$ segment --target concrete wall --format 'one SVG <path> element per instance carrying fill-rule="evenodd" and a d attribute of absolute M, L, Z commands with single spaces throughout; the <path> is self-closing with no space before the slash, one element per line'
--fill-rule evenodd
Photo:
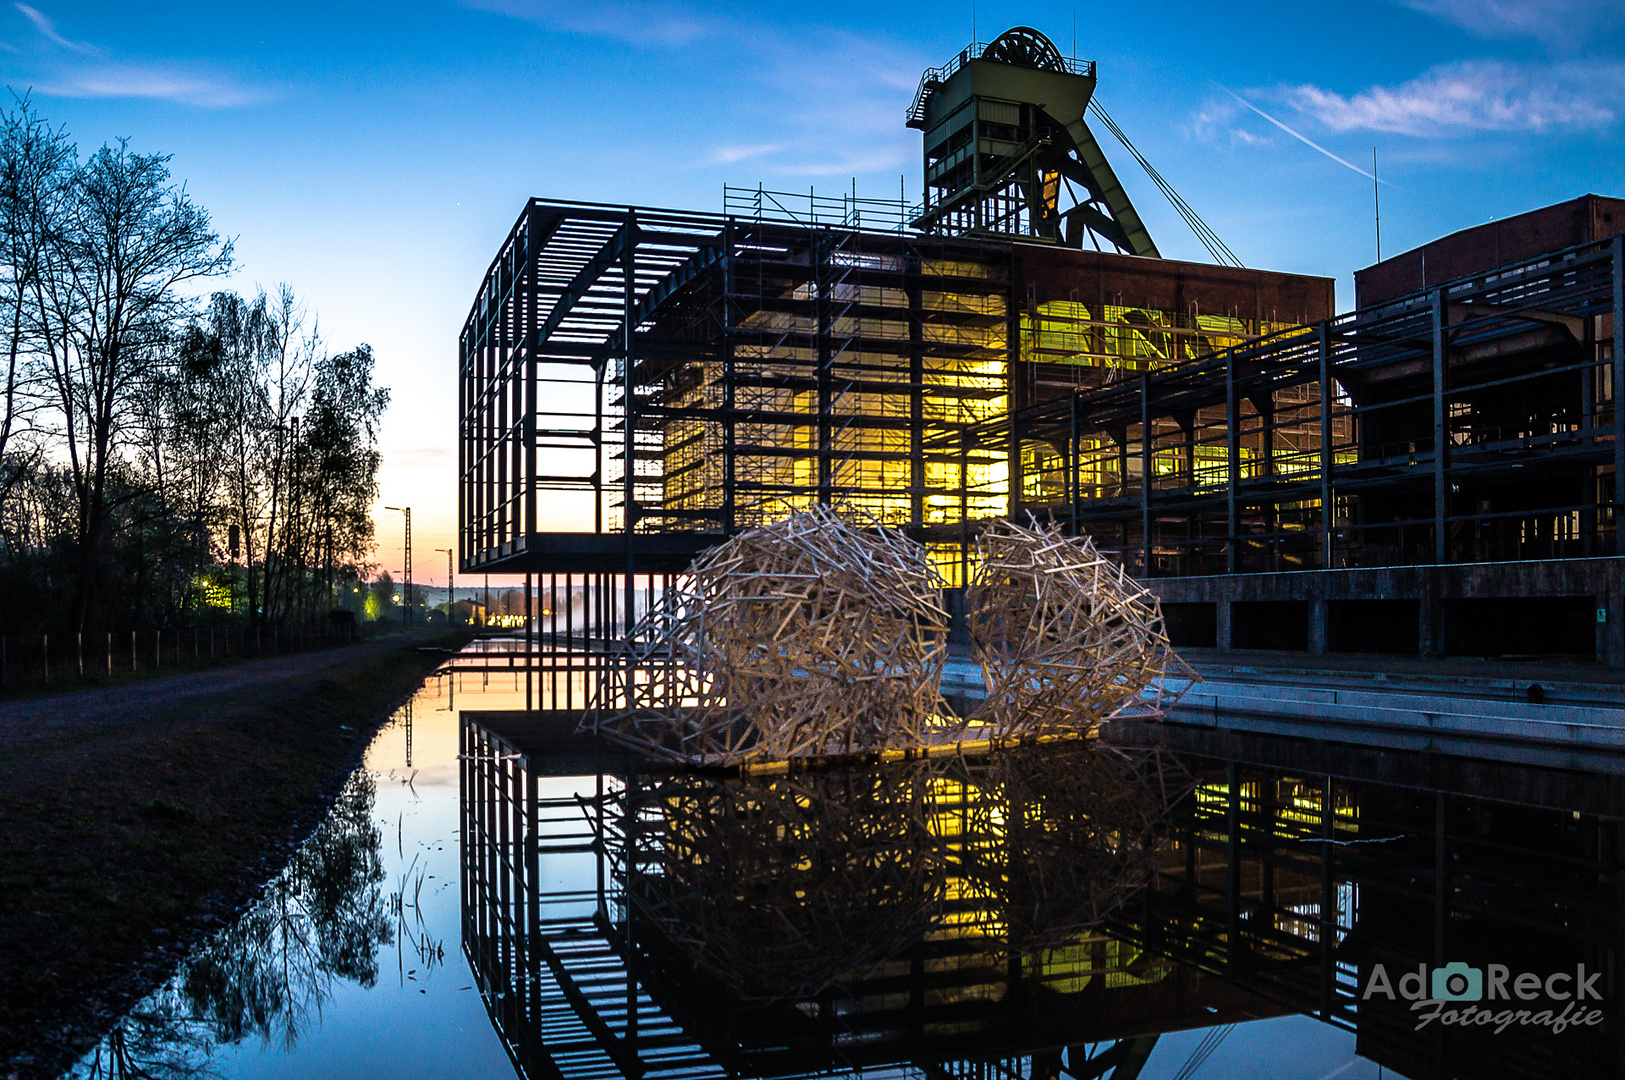
<path fill-rule="evenodd" d="M 1222 650 L 1247 647 L 1249 617 L 1304 618 L 1307 625 L 1274 636 L 1279 642 L 1306 638 L 1308 654 L 1326 653 L 1335 643 L 1333 629 L 1340 611 L 1357 611 L 1337 606 L 1350 601 L 1415 601 L 1415 643 L 1421 656 L 1487 655 L 1475 642 L 1494 641 L 1498 632 L 1509 641 L 1545 638 L 1549 623 L 1554 647 L 1530 651 L 1573 651 L 1564 644 L 1594 625 L 1595 658 L 1611 667 L 1625 667 L 1625 559 L 1612 557 L 1522 562 L 1436 565 L 1148 579 L 1145 583 L 1164 603 L 1185 605 L 1212 604 L 1215 646 Z M 1408 648 L 1410 627 L 1394 627 Z M 1387 613 L 1412 610 L 1395 605 L 1381 610 Z"/>

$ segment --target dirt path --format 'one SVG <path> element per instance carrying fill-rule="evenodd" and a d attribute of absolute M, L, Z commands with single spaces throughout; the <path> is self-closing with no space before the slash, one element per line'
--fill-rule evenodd
<path fill-rule="evenodd" d="M 306 688 L 310 681 L 378 655 L 429 639 L 427 634 L 386 638 L 381 641 L 245 662 L 209 670 L 149 678 L 135 683 L 34 697 L 0 704 L 0 769 L 8 752 L 20 749 L 31 740 L 80 736 L 136 721 L 152 721 L 166 714 L 184 714 L 189 719 L 199 719 L 199 710 L 231 705 L 248 695 L 265 703 L 286 699 Z"/>

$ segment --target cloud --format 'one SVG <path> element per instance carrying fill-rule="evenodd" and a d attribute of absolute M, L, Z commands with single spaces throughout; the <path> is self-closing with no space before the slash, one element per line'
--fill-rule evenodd
<path fill-rule="evenodd" d="M 1625 7 L 1616 0 L 1399 0 L 1404 6 L 1455 25 L 1479 37 L 1524 39 L 1532 37 L 1551 45 L 1579 45 L 1593 34 L 1625 21 Z"/>
<path fill-rule="evenodd" d="M 268 95 L 263 91 L 224 79 L 136 65 L 97 65 L 63 71 L 34 83 L 33 89 L 41 93 L 70 98 L 122 98 L 153 99 L 206 108 L 232 108 L 265 100 Z"/>
<path fill-rule="evenodd" d="M 681 5 L 657 0 L 604 0 L 600 2 L 580 2 L 576 0 L 463 0 L 470 8 L 530 21 L 562 31 L 608 38 L 643 47 L 677 47 L 690 45 L 726 33 L 729 22 L 712 14 L 695 12 Z"/>
<path fill-rule="evenodd" d="M 101 51 L 91 44 L 71 41 L 58 32 L 53 21 L 36 9 L 24 3 L 15 3 L 15 8 L 28 19 L 39 33 L 52 43 L 68 50 L 87 55 L 98 55 Z"/>
<path fill-rule="evenodd" d="M 786 142 L 772 142 L 750 145 L 728 145 L 716 147 L 707 160 L 707 164 L 724 165 L 771 155 L 788 148 L 791 144 Z"/>
<path fill-rule="evenodd" d="M 265 100 L 266 92 L 207 72 L 189 71 L 173 63 L 148 64 L 109 60 L 105 50 L 92 44 L 72 41 L 58 31 L 53 21 L 39 10 L 20 1 L 13 6 L 36 29 L 43 40 L 28 49 L 34 70 L 10 80 L 15 84 L 24 84 L 37 93 L 72 98 L 126 98 L 160 100 L 207 108 L 230 108 Z"/>
<path fill-rule="evenodd" d="M 708 77 L 738 89 L 719 119 L 727 132 L 709 154 L 683 162 L 682 168 L 731 168 L 754 162 L 756 175 L 811 178 L 892 171 L 918 155 L 918 135 L 904 128 L 903 117 L 927 61 L 908 48 L 874 35 L 858 35 L 825 24 L 782 25 L 740 6 L 687 4 L 668 0 L 460 0 L 466 7 L 531 22 L 551 32 L 586 36 L 672 53 L 674 62 L 704 68 Z"/>
<path fill-rule="evenodd" d="M 1333 132 L 1376 131 L 1424 137 L 1457 136 L 1485 132 L 1592 130 L 1614 125 L 1625 102 L 1625 64 L 1612 60 L 1542 65 L 1520 65 L 1494 61 L 1473 61 L 1438 67 L 1417 78 L 1394 87 L 1373 87 L 1348 97 L 1311 85 L 1294 86 L 1277 94 Z"/>
<path fill-rule="evenodd" d="M 1238 103 L 1233 94 L 1231 99 L 1213 98 L 1207 100 L 1184 129 L 1187 136 L 1209 143 L 1221 138 L 1227 139 L 1232 146 L 1259 147 L 1273 145 L 1273 139 L 1242 126 L 1239 121 L 1247 119 L 1241 107 L 1245 102 Z"/>

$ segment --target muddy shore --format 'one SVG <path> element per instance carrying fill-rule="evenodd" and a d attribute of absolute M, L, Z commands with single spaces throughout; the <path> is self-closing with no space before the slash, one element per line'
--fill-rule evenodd
<path fill-rule="evenodd" d="M 0 1078 L 54 1077 L 92 1046 L 131 1005 L 163 981 L 191 944 L 244 906 L 322 817 L 374 732 L 453 648 L 469 638 L 464 634 L 407 637 L 245 664 L 214 672 L 12 703 L 0 708 Z"/>

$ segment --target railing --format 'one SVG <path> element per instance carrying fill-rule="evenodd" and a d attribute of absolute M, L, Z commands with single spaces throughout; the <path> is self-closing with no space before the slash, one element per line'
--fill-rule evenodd
<path fill-rule="evenodd" d="M 939 67 L 926 69 L 922 74 L 913 102 L 905 114 L 907 123 L 912 126 L 923 122 L 927 104 L 931 95 L 951 76 L 971 61 L 982 58 L 989 43 L 974 41 L 946 64 Z M 1076 75 L 1093 76 L 1095 69 L 1095 61 L 1064 57 L 1060 57 L 1061 65 L 1065 72 Z"/>
<path fill-rule="evenodd" d="M 876 232 L 909 232 L 911 221 L 923 212 L 923 204 L 909 204 L 906 199 L 893 200 L 858 196 L 854 193 L 843 192 L 836 196 L 819 196 L 812 187 L 805 193 L 770 191 L 759 185 L 756 189 L 724 185 L 724 215 L 804 225 L 823 225 Z"/>

